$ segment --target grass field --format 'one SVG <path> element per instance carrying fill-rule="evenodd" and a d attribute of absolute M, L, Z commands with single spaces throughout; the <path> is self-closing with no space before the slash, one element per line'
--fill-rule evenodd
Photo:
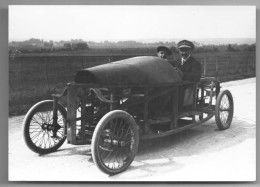
<path fill-rule="evenodd" d="M 155 51 L 150 49 L 137 53 L 137 49 L 128 51 L 126 56 L 124 49 L 119 52 L 113 49 L 104 53 L 100 50 L 96 50 L 91 52 L 87 51 L 83 53 L 82 51 L 62 53 L 53 53 L 23 54 L 14 56 L 10 56 L 9 61 L 9 114 L 14 115 L 23 114 L 27 112 L 32 105 L 41 100 L 46 99 L 51 99 L 51 93 L 60 93 L 65 87 L 67 83 L 73 81 L 76 73 L 79 69 L 87 68 L 106 63 L 137 56 L 148 56 L 155 55 Z M 255 76 L 255 70 L 256 58 L 255 53 L 232 53 L 221 52 L 217 53 L 198 53 L 193 55 L 202 63 L 204 76 L 214 76 L 219 78 L 221 82 Z M 173 54 L 169 60 L 173 60 L 178 57 L 178 54 Z"/>

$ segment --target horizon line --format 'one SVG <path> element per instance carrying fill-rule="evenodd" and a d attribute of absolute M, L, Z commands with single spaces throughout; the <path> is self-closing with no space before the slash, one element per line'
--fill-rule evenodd
<path fill-rule="evenodd" d="M 41 38 L 31 37 L 32 38 L 22 39 L 9 39 L 8 43 L 9 42 L 20 42 L 27 41 L 31 39 L 36 39 L 46 41 L 63 41 L 76 40 L 80 40 L 94 42 L 102 42 L 106 41 L 110 42 L 127 41 L 140 41 L 149 40 L 153 40 L 157 42 L 163 41 L 164 43 L 166 40 L 170 40 L 168 41 L 171 42 L 174 40 L 181 40 L 185 39 L 194 41 L 199 40 L 206 40 L 213 39 L 217 40 L 226 39 L 245 39 L 256 40 L 256 38 L 254 37 L 217 37 L 199 38 L 192 38 L 194 39 L 187 37 L 169 38 L 152 38 L 134 39 L 119 39 L 121 40 L 115 39 L 88 39 L 88 40 L 81 38 L 60 39 L 45 39 Z"/>

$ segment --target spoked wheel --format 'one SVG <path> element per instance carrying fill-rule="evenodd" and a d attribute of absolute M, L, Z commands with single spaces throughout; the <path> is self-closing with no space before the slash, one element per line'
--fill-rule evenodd
<path fill-rule="evenodd" d="M 133 118 L 127 112 L 119 110 L 115 110 L 106 114 L 99 122 L 96 127 L 93 135 L 91 149 L 92 147 L 92 155 L 94 162 L 100 170 L 107 174 L 112 175 L 117 174 L 127 169 L 133 160 L 136 154 L 138 149 L 139 139 L 138 129 L 136 124 Z"/>
<path fill-rule="evenodd" d="M 25 117 L 23 127 L 24 127 L 23 132 L 25 141 L 28 147 L 33 151 L 40 154 L 44 154 L 52 152 L 57 150 L 64 142 L 66 138 L 65 133 L 65 129 L 66 111 L 63 106 L 58 103 L 57 108 L 57 121 L 56 125 L 53 121 L 53 100 L 44 100 L 34 105 L 28 112 Z"/>
<path fill-rule="evenodd" d="M 225 90 L 220 92 L 217 98 L 215 109 L 215 118 L 217 125 L 220 130 L 223 130 L 229 128 L 231 124 L 233 116 L 234 108 L 233 98 L 232 95 L 229 90 Z"/>

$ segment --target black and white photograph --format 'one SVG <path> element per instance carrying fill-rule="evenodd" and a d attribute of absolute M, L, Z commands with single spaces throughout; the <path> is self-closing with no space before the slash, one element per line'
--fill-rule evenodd
<path fill-rule="evenodd" d="M 8 181 L 105 182 L 256 182 L 256 6 L 236 5 L 225 6 L 171 5 L 8 5 L 9 95 L 8 128 Z"/>

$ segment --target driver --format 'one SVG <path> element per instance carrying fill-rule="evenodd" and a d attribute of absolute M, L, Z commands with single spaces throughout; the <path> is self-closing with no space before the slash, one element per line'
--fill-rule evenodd
<path fill-rule="evenodd" d="M 200 63 L 192 56 L 192 53 L 195 47 L 193 43 L 187 40 L 183 40 L 178 43 L 178 48 L 180 56 L 180 58 L 176 60 L 172 63 L 172 65 L 182 72 L 182 80 L 186 81 L 195 82 L 199 82 L 202 72 L 202 67 Z M 184 105 L 190 105 L 193 101 L 193 91 L 190 85 L 179 86 L 179 109 L 182 110 Z"/>

